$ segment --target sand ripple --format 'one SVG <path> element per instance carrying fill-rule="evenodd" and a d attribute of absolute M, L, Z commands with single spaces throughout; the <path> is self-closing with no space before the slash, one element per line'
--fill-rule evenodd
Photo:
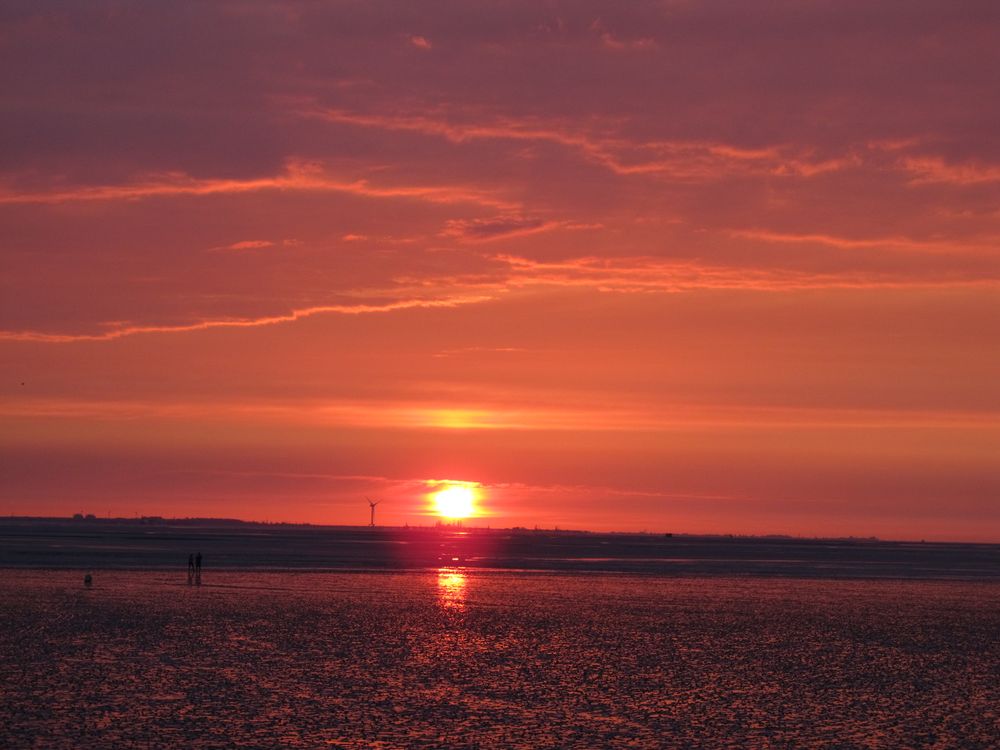
<path fill-rule="evenodd" d="M 436 573 L 370 574 L 210 574 L 201 588 L 178 585 L 178 577 L 161 573 L 99 572 L 88 591 L 75 573 L 7 570 L 0 588 L 0 745 L 7 748 L 303 747 L 384 748 L 807 747 L 996 747 L 1000 739 L 1000 648 L 1000 585 L 987 583 L 816 581 L 769 579 L 668 579 L 602 575 L 475 573 L 453 570 Z"/>

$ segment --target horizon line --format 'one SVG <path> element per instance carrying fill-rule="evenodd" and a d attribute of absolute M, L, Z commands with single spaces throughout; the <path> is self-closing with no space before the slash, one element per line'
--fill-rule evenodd
<path fill-rule="evenodd" d="M 78 518 L 74 516 L 39 515 L 23 515 L 7 514 L 0 519 L 24 521 L 64 521 L 73 523 L 108 522 L 131 522 L 150 521 L 164 523 L 182 522 L 221 523 L 266 526 L 296 526 L 320 529 L 381 530 L 453 530 L 503 532 L 542 532 L 566 534 L 594 534 L 669 537 L 751 539 L 781 539 L 799 541 L 844 541 L 907 544 L 975 545 L 1000 546 L 1000 541 L 983 541 L 941 540 L 883 538 L 873 535 L 811 536 L 773 532 L 769 533 L 703 532 L 631 530 L 597 530 L 580 528 L 542 527 L 538 525 L 501 527 L 468 525 L 461 521 L 439 521 L 431 525 L 410 524 L 396 525 L 341 524 L 292 521 L 250 520 L 241 518 L 201 516 L 171 517 L 154 515 L 140 516 L 99 516 L 91 514 Z"/>

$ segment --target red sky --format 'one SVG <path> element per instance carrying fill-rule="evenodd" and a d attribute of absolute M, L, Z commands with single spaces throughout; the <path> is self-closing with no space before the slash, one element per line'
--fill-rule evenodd
<path fill-rule="evenodd" d="M 428 523 L 426 495 L 436 479 L 480 483 L 484 523 L 572 528 L 1000 540 L 1000 8 L 993 2 L 376 2 L 118 3 L 5 2 L 0 13 L 0 223 L 1 513 L 219 516 L 328 523 L 366 523 L 365 495 L 381 496 L 380 522 Z"/>

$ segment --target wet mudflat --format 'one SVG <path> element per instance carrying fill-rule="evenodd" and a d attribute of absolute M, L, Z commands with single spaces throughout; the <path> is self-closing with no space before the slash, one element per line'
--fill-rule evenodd
<path fill-rule="evenodd" d="M 77 572 L 5 570 L 0 587 L 0 745 L 7 748 L 444 747 L 463 748 L 680 747 L 996 747 L 1000 739 L 1000 584 L 987 582 L 798 580 L 777 578 L 670 578 L 599 574 L 445 571 L 382 573 L 211 573 L 200 588 L 185 586 L 181 573 L 97 571 L 93 588 L 85 590 Z"/>

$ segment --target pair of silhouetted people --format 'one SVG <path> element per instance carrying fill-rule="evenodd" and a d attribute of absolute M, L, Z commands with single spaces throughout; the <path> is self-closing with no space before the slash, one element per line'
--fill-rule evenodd
<path fill-rule="evenodd" d="M 189 554 L 188 563 L 188 585 L 195 583 L 199 585 L 201 584 L 202 554 L 201 556 L 200 550 L 197 554 Z"/>

